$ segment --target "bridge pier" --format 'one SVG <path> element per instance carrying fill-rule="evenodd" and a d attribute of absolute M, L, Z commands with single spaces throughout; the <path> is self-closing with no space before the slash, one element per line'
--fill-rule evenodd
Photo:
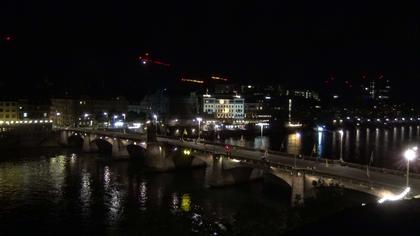
<path fill-rule="evenodd" d="M 67 146 L 68 144 L 68 139 L 69 135 L 68 131 L 61 131 L 60 133 L 59 140 L 59 144 Z"/>
<path fill-rule="evenodd" d="M 251 181 L 263 177 L 263 170 L 244 166 L 237 162 L 231 159 L 221 156 L 214 155 L 210 155 L 207 164 L 206 172 L 205 177 L 205 183 L 207 187 L 219 187 L 231 185 L 243 182 Z"/>
<path fill-rule="evenodd" d="M 314 190 L 313 192 L 314 187 L 311 182 L 315 179 L 311 176 L 307 177 L 309 176 L 303 171 L 293 170 L 288 170 L 272 168 L 270 172 L 275 176 L 281 179 L 287 183 L 291 188 L 291 203 L 292 207 L 297 207 L 303 205 L 306 198 L 313 196 Z"/>
<path fill-rule="evenodd" d="M 119 138 L 113 138 L 112 143 L 112 157 L 119 158 L 129 158 L 129 154 L 126 145 L 124 145 L 123 141 Z"/>
<path fill-rule="evenodd" d="M 148 145 L 147 146 L 145 158 L 145 165 L 149 167 L 151 167 L 159 171 L 165 171 L 175 169 L 175 164 L 172 158 L 170 158 L 166 155 L 169 155 L 164 144 L 162 144 L 155 142 L 150 142 L 146 144 Z"/>
<path fill-rule="evenodd" d="M 93 141 L 97 138 L 96 135 L 87 134 L 83 139 L 83 143 L 82 150 L 85 152 L 96 152 L 100 149 L 98 147 Z"/>

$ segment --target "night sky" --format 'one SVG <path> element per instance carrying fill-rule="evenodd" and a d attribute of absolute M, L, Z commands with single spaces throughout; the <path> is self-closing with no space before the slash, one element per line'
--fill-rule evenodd
<path fill-rule="evenodd" d="M 397 94 L 407 98 L 416 98 L 410 92 L 416 92 L 420 71 L 419 5 L 400 1 L 391 4 L 386 1 L 369 2 L 307 1 L 233 1 L 219 3 L 215 1 L 148 1 L 144 3 L 119 1 L 27 1 L 9 0 L 0 3 L 1 67 L 0 85 L 7 88 L 8 93 L 19 94 L 34 93 L 34 88 L 49 87 L 58 94 L 64 93 L 100 95 L 107 94 L 124 94 L 135 97 L 144 93 L 151 80 L 167 85 L 167 80 L 177 80 L 182 75 L 198 78 L 214 75 L 226 76 L 237 82 L 263 81 L 269 83 L 279 83 L 294 86 L 322 89 L 323 81 L 333 75 L 339 81 L 360 79 L 364 75 L 373 78 L 382 75 L 391 80 Z M 155 66 L 146 68 L 139 64 L 137 57 L 148 51 L 154 58 L 172 64 L 170 69 Z M 12 37 L 10 41 L 4 39 L 8 36 Z"/>

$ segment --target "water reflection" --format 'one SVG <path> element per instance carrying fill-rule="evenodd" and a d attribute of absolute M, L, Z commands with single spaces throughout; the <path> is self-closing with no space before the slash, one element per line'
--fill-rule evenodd
<path fill-rule="evenodd" d="M 323 156 L 323 152 L 324 148 L 323 149 L 324 143 L 324 132 L 320 132 L 320 130 L 317 134 L 318 138 L 317 144 L 317 148 L 316 153 L 317 151 L 317 157 Z"/>
<path fill-rule="evenodd" d="M 383 148 L 381 154 L 381 156 L 385 155 L 385 154 L 389 149 L 389 132 L 388 130 L 384 130 L 383 144 Z"/>
<path fill-rule="evenodd" d="M 253 227 L 269 230 L 261 234 L 266 234 L 274 231 L 269 226 L 276 225 L 290 215 L 289 187 L 281 185 L 269 185 L 269 189 L 277 189 L 273 192 L 265 190 L 266 182 L 254 182 L 243 185 L 220 189 L 205 189 L 205 171 L 200 169 L 170 173 L 151 173 L 142 167 L 134 166 L 133 162 L 110 162 L 93 155 L 79 155 L 76 159 L 68 155 L 63 156 L 27 159 L 0 162 L 0 227 L 15 231 L 22 227 L 39 227 L 44 234 L 58 235 L 64 233 L 84 235 L 90 234 L 119 235 L 161 235 L 168 234 L 168 230 L 175 235 L 188 235 L 194 232 L 201 235 L 230 235 L 229 229 L 243 227 L 238 222 L 253 222 Z M 302 147 L 300 137 L 295 135 L 297 146 Z M 319 145 L 322 151 L 326 139 L 321 138 Z M 245 230 L 237 232 L 244 234 L 248 234 L 246 226 Z M 44 232 L 52 229 L 52 233 Z M 261 217 L 256 217 L 255 212 Z"/>
<path fill-rule="evenodd" d="M 179 205 L 179 198 L 177 193 L 173 193 L 172 196 L 171 206 L 172 210 L 174 213 L 178 211 Z"/>
<path fill-rule="evenodd" d="M 418 138 L 420 135 L 420 126 L 417 126 L 416 129 L 416 137 Z"/>
<path fill-rule="evenodd" d="M 181 209 L 185 212 L 189 212 L 191 209 L 191 198 L 189 194 L 183 194 L 181 200 Z"/>
<path fill-rule="evenodd" d="M 337 149 L 336 145 L 337 141 L 337 136 L 336 132 L 332 132 L 332 150 L 331 148 L 329 158 L 333 156 L 336 156 L 336 154 L 335 150 Z"/>
<path fill-rule="evenodd" d="M 413 133 L 413 127 L 411 126 L 409 126 L 409 140 L 408 138 L 409 142 L 411 142 Z"/>
<path fill-rule="evenodd" d="M 401 132 L 400 141 L 401 143 L 404 142 L 405 134 L 405 127 L 401 127 Z"/>
<path fill-rule="evenodd" d="M 347 129 L 344 133 L 345 142 L 346 143 L 342 144 L 342 148 L 346 149 L 344 150 L 343 150 L 345 154 L 345 160 L 349 160 L 350 158 L 350 152 L 348 151 L 350 148 L 350 131 L 348 130 Z"/>
<path fill-rule="evenodd" d="M 374 145 L 374 152 L 378 155 L 380 155 L 379 148 L 380 148 L 379 143 L 379 137 L 380 133 L 379 132 L 379 128 L 376 128 L 375 130 Z"/>
<path fill-rule="evenodd" d="M 91 204 L 91 197 L 92 193 L 91 186 L 91 179 L 90 175 L 86 170 L 82 170 L 82 175 L 81 184 L 80 195 L 82 214 L 86 217 L 89 213 L 89 212 Z"/>
<path fill-rule="evenodd" d="M 401 153 L 403 147 L 420 141 L 420 126 L 411 127 L 362 128 L 348 129 L 343 130 L 343 134 L 338 130 L 329 130 L 322 132 L 317 131 L 297 132 L 282 134 L 275 134 L 268 136 L 264 136 L 262 141 L 261 136 L 253 137 L 247 137 L 245 142 L 242 142 L 242 146 L 257 148 L 261 148 L 265 145 L 271 149 L 283 151 L 293 154 L 313 155 L 315 153 L 322 158 L 329 158 L 340 159 L 341 156 L 346 161 L 364 164 L 368 162 L 372 153 L 374 154 L 376 160 L 374 164 L 380 167 L 395 168 L 401 167 L 395 163 L 397 160 L 396 153 Z M 239 144 L 239 138 L 229 138 L 224 141 L 234 145 Z M 281 141 L 276 140 L 285 140 L 285 142 Z"/>
<path fill-rule="evenodd" d="M 287 148 L 288 153 L 294 154 L 296 155 L 301 153 L 301 133 L 297 132 L 293 133 L 288 135 Z"/>
<path fill-rule="evenodd" d="M 143 211 L 147 210 L 147 202 L 148 198 L 147 193 L 147 188 L 146 181 L 145 183 L 144 181 L 140 183 L 139 192 L 139 198 L 140 209 Z"/>
<path fill-rule="evenodd" d="M 111 175 L 110 168 L 107 166 L 105 166 L 104 169 L 104 187 L 105 191 L 109 191 L 108 190 L 110 186 L 111 179 Z"/>
<path fill-rule="evenodd" d="M 392 146 L 394 148 L 396 147 L 397 143 L 397 127 L 394 127 L 393 130 Z"/>
<path fill-rule="evenodd" d="M 123 199 L 124 191 L 118 188 L 120 187 L 117 186 L 113 186 L 110 191 L 110 192 L 107 197 L 105 204 L 107 206 L 108 210 L 108 220 L 111 225 L 118 223 L 122 214 L 124 209 L 123 210 L 122 203 Z"/>
<path fill-rule="evenodd" d="M 355 157 L 358 159 L 360 159 L 360 130 L 358 127 L 356 130 L 355 146 Z"/>

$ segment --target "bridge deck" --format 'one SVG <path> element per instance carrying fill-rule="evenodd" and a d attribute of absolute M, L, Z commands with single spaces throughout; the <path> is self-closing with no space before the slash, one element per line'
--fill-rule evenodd
<path fill-rule="evenodd" d="M 406 183 L 406 176 L 388 173 L 371 170 L 369 172 L 370 177 L 367 176 L 367 170 L 363 169 L 340 165 L 341 164 L 330 163 L 327 165 L 323 162 L 318 162 L 289 157 L 276 154 L 268 154 L 267 161 L 268 165 L 275 167 L 286 167 L 293 169 L 307 170 L 311 172 L 332 177 L 349 179 L 363 183 L 368 183 L 375 186 L 381 186 L 385 188 L 404 190 Z M 223 146 L 210 144 L 206 144 L 176 140 L 165 138 L 158 138 L 159 141 L 168 143 L 174 145 L 205 151 L 216 153 L 226 153 Z M 243 160 L 249 160 L 262 161 L 262 154 L 260 150 L 251 151 L 251 150 L 236 149 L 234 148 L 231 153 L 231 157 Z M 412 194 L 416 195 L 420 195 L 420 179 L 416 178 L 410 178 L 410 185 L 412 189 Z"/>
<path fill-rule="evenodd" d="M 307 170 L 322 175 L 332 176 L 336 178 L 342 178 L 349 179 L 377 186 L 382 186 L 385 188 L 397 189 L 404 190 L 406 183 L 406 179 L 405 175 L 398 171 L 389 170 L 388 172 L 381 171 L 377 168 L 371 168 L 369 176 L 367 174 L 367 170 L 362 166 L 354 165 L 344 166 L 337 163 L 331 163 L 327 164 L 323 162 L 317 162 L 310 160 L 305 160 L 275 153 L 269 153 L 266 163 L 272 167 L 281 167 L 285 168 Z M 225 154 L 226 152 L 223 145 L 207 143 L 198 143 L 162 137 L 158 137 L 158 141 L 181 147 L 183 147 L 219 154 Z M 259 150 L 253 150 L 244 148 L 234 147 L 231 153 L 231 157 L 243 160 L 262 161 L 262 157 L 263 153 Z M 136 134 L 127 134 L 108 131 L 79 129 L 66 129 L 69 131 L 88 133 L 93 133 L 99 135 L 122 138 L 123 139 L 140 140 L 144 141 L 146 137 Z M 420 179 L 418 175 L 413 175 L 414 178 L 410 178 L 410 184 L 412 191 L 412 195 L 420 195 Z"/>

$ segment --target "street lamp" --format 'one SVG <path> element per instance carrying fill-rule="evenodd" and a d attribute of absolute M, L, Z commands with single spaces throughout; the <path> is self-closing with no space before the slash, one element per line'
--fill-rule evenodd
<path fill-rule="evenodd" d="M 417 147 L 413 147 L 415 148 L 408 149 L 404 152 L 404 156 L 407 161 L 407 166 L 406 183 L 407 187 L 409 187 L 409 173 L 410 161 L 413 161 L 416 157 L 416 153 Z"/>
<path fill-rule="evenodd" d="M 201 117 L 197 117 L 196 119 L 198 122 L 198 136 L 197 141 L 201 140 L 200 139 L 201 128 L 201 124 L 202 118 Z"/>
<path fill-rule="evenodd" d="M 339 132 L 340 136 L 340 162 L 344 162 L 343 157 L 343 141 L 344 131 L 342 130 L 337 131 Z"/>
<path fill-rule="evenodd" d="M 156 129 L 156 134 L 157 136 L 158 126 L 158 116 L 155 114 L 153 114 L 153 117 L 155 121 Z"/>

